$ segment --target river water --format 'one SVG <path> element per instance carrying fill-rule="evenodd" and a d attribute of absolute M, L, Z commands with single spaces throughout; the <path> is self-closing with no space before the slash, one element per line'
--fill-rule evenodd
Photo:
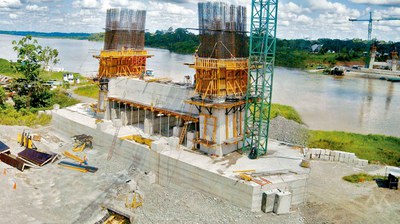
<path fill-rule="evenodd" d="M 369 134 L 382 134 L 400 137 L 400 83 L 392 83 L 385 81 L 352 77 L 336 78 L 329 76 L 310 74 L 303 71 L 283 68 L 276 68 L 273 93 L 273 102 L 293 106 L 300 114 L 305 122 L 311 129 L 320 130 L 335 130 Z M 58 49 L 60 53 L 60 64 L 55 67 L 62 67 L 68 71 L 78 72 L 87 76 L 95 75 L 98 68 L 98 61 L 91 56 L 99 53 L 103 43 L 79 40 L 38 38 L 40 44 Z M 148 68 L 153 70 L 156 76 L 165 76 L 180 81 L 186 75 L 193 75 L 194 71 L 183 64 L 187 62 L 193 62 L 194 57 L 190 55 L 183 55 L 172 53 L 166 50 L 148 48 L 149 54 L 154 55 L 148 62 Z M 12 49 L 11 42 L 22 38 L 17 36 L 0 35 L 0 58 L 15 60 L 16 56 Z"/>

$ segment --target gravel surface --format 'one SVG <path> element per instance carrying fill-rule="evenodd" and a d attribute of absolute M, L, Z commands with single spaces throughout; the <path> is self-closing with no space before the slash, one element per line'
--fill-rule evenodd
<path fill-rule="evenodd" d="M 278 116 L 270 121 L 270 129 L 269 136 L 270 138 L 285 142 L 296 145 L 305 146 L 306 146 L 309 135 L 307 126 L 285 118 L 280 116 Z"/>

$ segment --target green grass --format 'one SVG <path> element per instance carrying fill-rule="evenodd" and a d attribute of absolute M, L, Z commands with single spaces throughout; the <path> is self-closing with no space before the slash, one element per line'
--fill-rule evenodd
<path fill-rule="evenodd" d="M 343 177 L 343 180 L 347 181 L 351 183 L 356 183 L 368 181 L 374 181 L 376 179 L 385 179 L 386 177 L 378 175 L 371 175 L 364 173 L 358 173 L 360 174 L 355 174 Z"/>
<path fill-rule="evenodd" d="M 298 123 L 303 124 L 305 123 L 302 120 L 300 115 L 299 114 L 293 107 L 279 104 L 272 104 L 271 113 L 271 119 L 278 117 L 276 116 L 281 116 L 289 120 L 292 120 Z"/>
<path fill-rule="evenodd" d="M 315 131 L 311 130 L 308 145 L 311 148 L 322 148 L 350 152 L 355 153 L 360 158 L 369 160 L 370 163 L 383 164 L 395 166 L 400 166 L 400 138 L 380 135 L 366 135 L 351 133 L 332 131 Z"/>
<path fill-rule="evenodd" d="M 51 122 L 51 117 L 52 116 L 44 114 L 40 115 L 39 114 L 24 110 L 16 111 L 13 107 L 9 106 L 5 107 L 7 108 L 1 108 L 0 111 L 0 124 L 5 125 L 15 125 L 33 127 L 39 125 L 43 125 L 41 126 L 47 125 Z"/>
<path fill-rule="evenodd" d="M 0 58 L 0 75 L 3 75 L 15 78 L 19 77 L 19 74 L 15 73 L 11 67 L 10 66 L 10 62 L 7 60 Z"/>
<path fill-rule="evenodd" d="M 78 95 L 87 97 L 97 99 L 98 97 L 99 87 L 96 85 L 87 85 L 85 86 L 81 86 L 74 90 L 74 93 Z"/>

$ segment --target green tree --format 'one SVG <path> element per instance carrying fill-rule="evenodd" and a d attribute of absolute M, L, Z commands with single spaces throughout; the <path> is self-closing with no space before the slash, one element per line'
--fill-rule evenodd
<path fill-rule="evenodd" d="M 59 53 L 57 49 L 53 49 L 47 46 L 46 47 L 42 49 L 39 56 L 39 60 L 43 61 L 42 62 L 43 68 L 46 68 L 50 63 L 53 64 L 57 64 L 59 61 L 58 57 L 57 59 Z"/>
<path fill-rule="evenodd" d="M 21 73 L 24 77 L 17 79 L 14 83 L 13 89 L 16 91 L 19 96 L 18 101 L 25 100 L 25 107 L 29 110 L 31 106 L 38 107 L 42 106 L 48 101 L 49 93 L 49 88 L 44 85 L 44 81 L 39 77 L 41 65 L 50 62 L 57 63 L 58 61 L 57 56 L 59 52 L 48 47 L 43 48 L 37 41 L 30 36 L 26 36 L 19 41 L 12 41 L 13 48 L 17 53 L 17 62 L 11 62 L 11 65 L 14 70 Z M 17 103 L 22 106 L 22 102 Z"/>
<path fill-rule="evenodd" d="M 6 98 L 6 94 L 4 89 L 2 89 L 4 88 L 0 86 L 0 106 L 4 105 Z"/>

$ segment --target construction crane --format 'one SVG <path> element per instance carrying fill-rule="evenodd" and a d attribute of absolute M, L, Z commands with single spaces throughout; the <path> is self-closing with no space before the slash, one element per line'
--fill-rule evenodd
<path fill-rule="evenodd" d="M 369 22 L 368 27 L 368 37 L 367 52 L 369 52 L 371 48 L 372 43 L 372 39 L 373 23 L 375 20 L 376 22 L 383 21 L 391 21 L 400 20 L 400 18 L 389 18 L 373 19 L 373 13 L 372 10 L 369 14 L 369 19 L 354 19 L 350 18 L 349 21 L 354 22 Z M 370 59 L 370 55 L 368 54 L 367 53 L 366 62 L 366 66 L 370 65 L 369 64 Z"/>
<path fill-rule="evenodd" d="M 249 64 L 248 83 L 246 96 L 245 117 L 243 151 L 249 153 L 249 158 L 255 159 L 267 152 L 271 105 L 276 45 L 277 14 L 278 10 L 278 0 L 252 0 L 252 4 L 250 44 Z"/>

